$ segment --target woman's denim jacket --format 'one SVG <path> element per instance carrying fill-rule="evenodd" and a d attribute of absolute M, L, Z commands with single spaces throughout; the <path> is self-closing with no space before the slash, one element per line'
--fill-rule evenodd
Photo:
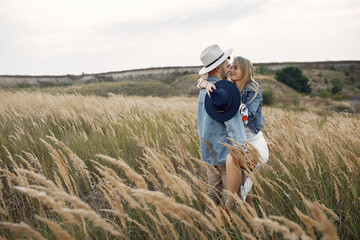
<path fill-rule="evenodd" d="M 265 119 L 262 113 L 262 100 L 263 100 L 261 92 L 261 88 L 259 85 L 259 91 L 255 99 L 251 102 L 250 102 L 253 97 L 254 97 L 255 93 L 254 91 L 246 87 L 244 89 L 241 96 L 242 103 L 246 104 L 246 105 L 248 109 L 248 122 L 247 126 L 251 129 L 253 133 L 257 134 L 264 126 L 265 122 Z"/>
<path fill-rule="evenodd" d="M 225 122 L 219 122 L 211 118 L 207 113 L 205 109 L 205 103 L 206 90 L 202 89 L 199 94 L 198 103 L 198 125 L 200 141 L 201 153 L 202 160 L 214 166 L 225 166 L 226 162 L 226 156 L 230 151 L 223 145 L 220 143 L 226 143 L 232 145 L 234 144 L 226 138 L 230 138 L 241 144 L 245 144 L 243 140 L 247 140 L 245 128 L 239 112 L 234 117 L 229 120 Z M 214 83 L 220 80 L 215 77 L 209 76 L 207 80 Z"/>

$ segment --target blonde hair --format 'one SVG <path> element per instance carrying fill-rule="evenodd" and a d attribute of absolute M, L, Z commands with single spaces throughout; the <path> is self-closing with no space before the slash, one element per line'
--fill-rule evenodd
<path fill-rule="evenodd" d="M 248 104 L 252 102 L 255 99 L 259 92 L 259 84 L 255 81 L 253 64 L 250 60 L 240 56 L 238 56 L 234 58 L 234 62 L 233 63 L 237 65 L 240 69 L 242 74 L 241 84 L 242 83 L 242 89 L 239 90 L 241 91 L 246 87 L 255 92 L 255 93 L 254 97 L 250 100 Z"/>

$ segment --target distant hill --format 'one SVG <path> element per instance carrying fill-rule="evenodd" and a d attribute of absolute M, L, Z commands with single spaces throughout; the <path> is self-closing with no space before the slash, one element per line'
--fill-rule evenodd
<path fill-rule="evenodd" d="M 192 73 L 197 73 L 200 67 L 163 67 L 159 68 L 137 69 L 132 70 L 118 71 L 111 72 L 90 74 L 74 75 L 67 75 L 53 76 L 49 75 L 43 76 L 10 75 L 0 75 L 0 87 L 5 88 L 15 88 L 38 87 L 61 86 L 76 85 L 100 82 L 112 82 L 126 80 L 143 80 L 148 78 L 146 77 L 153 77 L 158 76 L 163 78 L 172 74 L 183 73 L 187 74 Z"/>
<path fill-rule="evenodd" d="M 275 99 L 275 105 L 283 107 L 310 108 L 329 108 L 335 106 L 340 105 L 339 109 L 347 109 L 354 112 L 360 112 L 360 61 L 328 61 L 324 62 L 295 62 L 273 63 L 255 63 L 256 79 L 261 85 L 263 91 L 271 91 Z M 110 94 L 170 97 L 183 95 L 188 96 L 197 96 L 196 82 L 199 77 L 198 72 L 202 66 L 187 66 L 185 67 L 168 67 L 140 69 L 91 74 L 55 76 L 21 76 L 17 75 L 13 76 L 7 75 L 0 76 L 0 88 L 12 90 L 20 89 L 33 91 L 38 90 L 53 93 L 66 93 L 93 94 L 103 96 Z M 310 96 L 305 96 L 297 92 L 274 79 L 275 71 L 287 66 L 296 66 L 300 68 L 308 79 L 313 91 Z M 331 94 L 331 90 L 335 82 L 341 87 L 341 91 L 335 95 Z M 333 100 L 348 100 L 342 102 Z"/>
<path fill-rule="evenodd" d="M 53 76 L 49 75 L 43 76 L 9 75 L 0 75 L 0 88 L 33 87 L 42 87 L 81 84 L 109 81 L 115 81 L 141 79 L 143 80 L 147 77 L 161 76 L 162 79 L 172 74 L 197 74 L 201 67 L 202 66 L 188 66 L 184 67 L 165 67 L 157 68 L 139 69 L 90 74 L 74 75 L 67 75 Z M 307 71 L 312 70 L 329 70 L 334 69 L 337 71 L 342 71 L 355 72 L 359 73 L 360 69 L 360 61 L 328 61 L 324 62 L 292 62 L 270 63 L 253 63 L 256 70 L 259 66 L 263 66 L 268 70 L 273 72 L 287 66 L 297 66 L 302 69 Z"/>

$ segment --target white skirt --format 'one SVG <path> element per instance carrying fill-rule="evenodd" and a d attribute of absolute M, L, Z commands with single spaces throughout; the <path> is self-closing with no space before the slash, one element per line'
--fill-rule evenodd
<path fill-rule="evenodd" d="M 245 126 L 247 138 L 249 140 L 246 140 L 258 150 L 261 157 L 260 162 L 261 160 L 262 164 L 266 164 L 268 162 L 269 156 L 269 152 L 268 147 L 262 132 L 261 131 L 257 134 L 254 134 L 248 126 Z M 246 175 L 243 170 L 242 173 L 243 171 L 242 178 L 243 178 L 242 183 L 240 187 L 240 196 L 243 198 L 244 202 L 253 184 L 252 180 L 246 176 Z M 256 168 L 260 169 L 261 165 L 259 162 L 256 167 Z"/>

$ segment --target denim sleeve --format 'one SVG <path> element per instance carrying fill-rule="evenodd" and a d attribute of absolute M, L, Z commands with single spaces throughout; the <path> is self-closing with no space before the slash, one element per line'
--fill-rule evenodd
<path fill-rule="evenodd" d="M 249 91 L 244 102 L 248 108 L 248 121 L 250 122 L 255 118 L 257 110 L 263 99 L 262 96 L 261 92 L 261 88 L 259 86 L 259 91 L 256 97 L 252 102 L 248 104 L 249 101 L 254 97 L 255 93 L 254 91 Z"/>
<path fill-rule="evenodd" d="M 229 137 L 239 143 L 244 144 L 246 143 L 242 140 L 247 140 L 246 131 L 243 122 L 239 113 L 237 113 L 234 117 L 224 123 L 226 127 L 226 131 L 227 131 Z"/>

